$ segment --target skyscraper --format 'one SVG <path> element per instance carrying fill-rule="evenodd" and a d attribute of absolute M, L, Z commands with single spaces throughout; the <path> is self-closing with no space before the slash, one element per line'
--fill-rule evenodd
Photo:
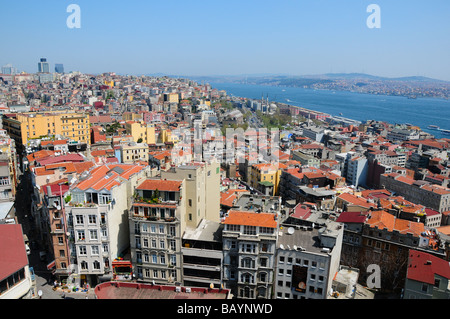
<path fill-rule="evenodd" d="M 63 64 L 55 64 L 55 72 L 58 73 L 64 73 L 64 68 Z"/>
<path fill-rule="evenodd" d="M 15 68 L 10 64 L 6 64 L 8 65 L 4 65 L 1 69 L 1 73 L 4 74 L 11 75 L 16 73 Z"/>
<path fill-rule="evenodd" d="M 50 71 L 49 67 L 49 63 L 48 63 L 46 58 L 41 58 L 39 63 L 38 64 L 38 73 L 49 73 Z"/>

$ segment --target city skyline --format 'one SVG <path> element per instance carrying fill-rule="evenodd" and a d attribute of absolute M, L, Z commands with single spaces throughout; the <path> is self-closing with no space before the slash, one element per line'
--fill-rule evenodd
<path fill-rule="evenodd" d="M 317 2 L 287 2 L 247 1 L 243 3 L 234 1 L 207 3 L 196 1 L 181 3 L 128 2 L 124 5 L 116 1 L 78 2 L 81 13 L 81 29 L 71 29 L 65 24 L 70 14 L 66 10 L 70 3 L 8 3 L 1 7 L 5 14 L 4 23 L 16 27 L 3 30 L 2 39 L 7 44 L 2 53 L 1 65 L 11 64 L 20 71 L 36 73 L 38 59 L 45 57 L 52 67 L 57 63 L 63 63 L 66 70 L 94 74 L 113 72 L 120 74 L 165 74 L 199 76 L 257 74 L 280 74 L 299 75 L 337 73 L 362 73 L 386 77 L 422 76 L 450 81 L 450 64 L 447 58 L 450 47 L 449 41 L 443 41 L 450 30 L 450 23 L 446 17 L 450 4 L 444 1 L 436 1 L 431 4 L 421 1 L 398 1 L 394 4 L 386 1 L 336 2 L 326 0 Z M 371 29 L 365 24 L 370 14 L 366 9 L 373 2 L 381 8 L 381 29 Z M 18 19 L 25 22 L 19 25 L 13 23 Z"/>

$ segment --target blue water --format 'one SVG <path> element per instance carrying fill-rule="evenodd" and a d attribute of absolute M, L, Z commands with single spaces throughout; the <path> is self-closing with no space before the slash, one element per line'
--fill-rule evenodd
<path fill-rule="evenodd" d="M 224 90 L 230 95 L 255 99 L 259 99 L 268 97 L 270 101 L 280 102 L 326 113 L 337 117 L 342 113 L 343 117 L 361 121 L 374 120 L 383 121 L 394 124 L 402 124 L 409 123 L 418 126 L 424 131 L 431 133 L 437 138 L 450 137 L 436 130 L 427 129 L 428 125 L 436 125 L 443 129 L 450 129 L 450 100 L 430 98 L 407 99 L 406 97 L 365 94 L 341 91 L 319 90 L 301 88 L 268 86 L 231 83 L 213 83 L 211 87 Z"/>

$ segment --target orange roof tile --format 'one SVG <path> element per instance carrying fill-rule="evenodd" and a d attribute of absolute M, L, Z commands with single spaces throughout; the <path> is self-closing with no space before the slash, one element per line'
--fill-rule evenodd
<path fill-rule="evenodd" d="M 224 221 L 224 224 L 226 224 L 252 226 L 275 228 L 277 227 L 277 223 L 275 219 L 275 215 L 270 213 L 259 213 L 247 211 L 241 211 L 229 210 L 228 215 Z"/>
<path fill-rule="evenodd" d="M 175 192 L 179 191 L 182 184 L 182 181 L 170 180 L 157 180 L 147 179 L 136 188 L 138 190 L 149 190 L 168 191 Z"/>

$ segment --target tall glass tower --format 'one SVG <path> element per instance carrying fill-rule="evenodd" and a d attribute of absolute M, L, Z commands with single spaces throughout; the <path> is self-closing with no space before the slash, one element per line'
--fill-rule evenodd
<path fill-rule="evenodd" d="M 49 67 L 49 63 L 48 63 L 46 58 L 41 58 L 39 63 L 38 64 L 38 73 L 49 73 L 50 71 Z"/>
<path fill-rule="evenodd" d="M 63 64 L 55 64 L 55 72 L 58 73 L 64 73 L 64 68 Z"/>

